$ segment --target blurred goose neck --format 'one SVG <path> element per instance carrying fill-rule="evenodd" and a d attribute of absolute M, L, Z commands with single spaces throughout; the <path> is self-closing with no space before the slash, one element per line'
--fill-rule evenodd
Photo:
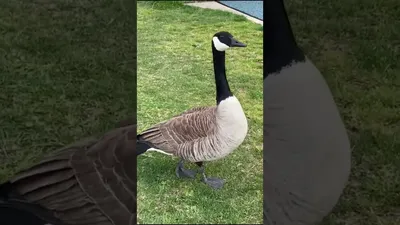
<path fill-rule="evenodd" d="M 266 31 L 265 39 L 264 41 L 265 49 L 264 56 L 266 64 L 266 73 L 264 73 L 264 78 L 269 74 L 278 72 L 284 67 L 288 65 L 294 61 L 304 61 L 305 57 L 303 53 L 297 45 L 290 23 L 284 4 L 283 0 L 269 0 L 264 2 L 266 5 L 264 15 L 266 17 L 263 24 Z"/>

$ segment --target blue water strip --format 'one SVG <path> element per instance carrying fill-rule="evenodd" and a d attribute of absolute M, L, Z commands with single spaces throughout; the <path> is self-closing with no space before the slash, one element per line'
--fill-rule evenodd
<path fill-rule="evenodd" d="M 260 20 L 263 20 L 263 1 L 247 0 L 249 1 L 216 1 L 226 6 L 246 14 L 250 16 L 254 17 Z"/>

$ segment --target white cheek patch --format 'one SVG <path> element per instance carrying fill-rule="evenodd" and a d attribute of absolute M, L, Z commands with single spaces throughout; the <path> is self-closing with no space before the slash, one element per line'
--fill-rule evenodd
<path fill-rule="evenodd" d="M 214 47 L 219 51 L 224 51 L 228 49 L 229 47 L 229 46 L 221 42 L 220 41 L 217 37 L 213 37 L 212 41 L 213 40 Z"/>

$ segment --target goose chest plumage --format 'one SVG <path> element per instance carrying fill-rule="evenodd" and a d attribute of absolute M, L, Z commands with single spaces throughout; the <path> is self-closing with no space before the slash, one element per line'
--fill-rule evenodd
<path fill-rule="evenodd" d="M 264 224 L 319 224 L 336 204 L 347 182 L 351 167 L 351 148 L 344 124 L 329 87 L 324 78 L 311 60 L 307 58 L 296 42 L 285 7 L 283 0 L 269 0 L 264 2 L 264 28 L 266 32 L 264 36 L 264 82 L 263 93 L 264 133 L 263 137 L 264 145 Z"/>
<path fill-rule="evenodd" d="M 204 182 L 215 188 L 219 188 L 223 186 L 224 181 L 217 178 L 206 177 L 204 173 L 204 162 L 217 160 L 225 157 L 234 151 L 244 140 L 248 131 L 248 125 L 246 116 L 238 99 L 232 94 L 226 77 L 225 60 L 225 50 L 231 47 L 245 47 L 246 45 L 238 41 L 228 32 L 217 32 L 212 39 L 212 48 L 215 80 L 216 84 L 216 105 L 208 107 L 197 107 L 186 111 L 168 120 L 155 125 L 140 133 L 137 138 L 142 147 L 138 152 L 139 155 L 147 151 L 158 151 L 168 155 L 172 155 L 180 158 L 176 171 L 177 177 L 186 177 L 195 178 L 196 172 L 183 168 L 183 162 L 186 161 L 195 163 L 199 166 Z"/>

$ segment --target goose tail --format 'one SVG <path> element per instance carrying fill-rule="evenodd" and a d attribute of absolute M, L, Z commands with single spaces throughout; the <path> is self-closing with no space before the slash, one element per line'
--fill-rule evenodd
<path fill-rule="evenodd" d="M 9 182 L 5 182 L 7 183 L 0 184 L 0 199 L 3 199 L 7 197 L 8 196 L 11 189 L 11 183 Z"/>
<path fill-rule="evenodd" d="M 21 197 L 14 193 L 12 184 L 9 182 L 5 182 L 7 183 L 0 184 L 0 216 L 2 225 L 13 225 L 17 224 L 32 225 L 63 225 L 59 220 L 55 218 L 51 212 L 44 208 L 36 204 L 28 202 Z"/>
<path fill-rule="evenodd" d="M 146 152 L 150 149 L 153 148 L 148 144 L 146 143 L 141 141 L 137 141 L 136 144 L 136 152 L 137 156 L 138 156 Z"/>

